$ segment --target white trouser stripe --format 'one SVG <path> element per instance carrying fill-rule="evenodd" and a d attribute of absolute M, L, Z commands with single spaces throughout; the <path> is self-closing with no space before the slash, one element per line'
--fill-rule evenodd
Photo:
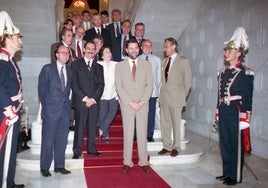
<path fill-rule="evenodd" d="M 6 139 L 6 147 L 5 151 L 4 164 L 3 177 L 2 188 L 6 188 L 7 186 L 7 177 L 9 166 L 10 157 L 11 151 L 12 142 L 13 132 L 13 126 L 14 128 L 13 124 L 12 124 L 8 133 Z"/>

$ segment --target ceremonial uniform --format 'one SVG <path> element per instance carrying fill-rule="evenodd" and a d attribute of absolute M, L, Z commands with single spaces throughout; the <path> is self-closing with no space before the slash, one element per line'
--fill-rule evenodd
<path fill-rule="evenodd" d="M 250 69 L 238 62 L 235 66 L 227 66 L 219 71 L 218 80 L 218 96 L 217 109 L 218 113 L 220 142 L 221 154 L 223 162 L 223 175 L 228 177 L 233 180 L 237 182 L 242 182 L 242 170 L 244 162 L 244 136 L 250 136 L 248 135 L 244 135 L 244 129 L 250 129 L 241 122 L 246 119 L 249 123 L 249 120 L 252 108 L 253 83 L 254 77 L 254 72 Z"/>
<path fill-rule="evenodd" d="M 216 115 L 216 122 L 218 122 L 219 127 L 220 147 L 223 166 L 223 176 L 217 176 L 216 179 L 223 182 L 223 184 L 230 185 L 234 185 L 242 182 L 242 173 L 244 162 L 244 154 L 245 152 L 249 153 L 251 149 L 250 144 L 250 140 L 249 129 L 252 106 L 253 86 L 254 74 L 253 70 L 243 65 L 244 59 L 248 51 L 249 43 L 248 37 L 243 27 L 238 27 L 234 32 L 234 33 L 230 40 L 225 42 L 226 46 L 224 49 L 224 61 L 226 66 L 218 72 L 218 95 Z"/>
<path fill-rule="evenodd" d="M 9 52 L 2 48 L 0 50 L 0 112 L 1 110 L 0 116 L 1 128 L 6 125 L 6 117 L 7 117 L 4 113 L 8 107 L 12 106 L 12 108 L 17 108 L 22 97 L 22 88 L 20 71 L 15 60 L 11 57 Z M 8 133 L 6 138 L 3 138 L 4 133 L 1 134 L 2 139 L 5 139 L 2 146 L 0 153 L 0 187 L 13 187 L 14 183 L 15 170 L 16 164 L 17 146 L 19 131 L 19 121 L 18 121 L 12 125 Z"/>

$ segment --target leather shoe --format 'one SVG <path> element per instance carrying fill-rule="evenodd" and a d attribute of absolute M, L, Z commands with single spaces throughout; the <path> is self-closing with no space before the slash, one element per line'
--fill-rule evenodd
<path fill-rule="evenodd" d="M 150 142 L 154 142 L 154 141 L 153 137 L 147 137 L 147 141 Z"/>
<path fill-rule="evenodd" d="M 228 177 L 227 177 L 223 183 L 223 184 L 228 185 L 236 185 L 237 184 L 236 180 L 233 180 Z"/>
<path fill-rule="evenodd" d="M 176 157 L 178 155 L 178 151 L 175 149 L 173 149 L 170 154 L 171 157 Z"/>
<path fill-rule="evenodd" d="M 96 151 L 95 153 L 88 152 L 89 156 L 90 155 L 98 156 L 102 154 Z"/>
<path fill-rule="evenodd" d="M 141 166 L 141 167 L 146 173 L 150 172 L 150 168 L 149 165 L 143 165 L 145 166 Z"/>
<path fill-rule="evenodd" d="M 164 148 L 162 150 L 158 152 L 158 155 L 163 155 L 169 152 L 171 151 L 169 151 Z"/>
<path fill-rule="evenodd" d="M 68 170 L 67 170 L 64 168 L 55 168 L 54 171 L 55 173 L 68 174 L 72 172 Z"/>
<path fill-rule="evenodd" d="M 217 175 L 216 180 L 222 181 L 225 181 L 228 177 L 224 175 L 220 176 L 218 176 Z"/>
<path fill-rule="evenodd" d="M 51 172 L 50 174 L 49 170 L 47 170 L 41 169 L 41 173 L 43 177 L 47 177 L 51 176 Z"/>
<path fill-rule="evenodd" d="M 15 184 L 11 187 L 16 188 L 24 188 L 26 186 L 23 184 Z"/>
<path fill-rule="evenodd" d="M 73 159 L 79 159 L 80 156 L 76 154 L 74 154 L 72 158 Z"/>
<path fill-rule="evenodd" d="M 125 173 L 129 172 L 129 171 L 131 167 L 127 165 L 124 165 L 123 168 L 123 173 Z"/>

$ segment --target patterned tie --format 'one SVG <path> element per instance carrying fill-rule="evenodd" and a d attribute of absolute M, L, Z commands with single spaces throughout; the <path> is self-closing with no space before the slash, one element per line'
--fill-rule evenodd
<path fill-rule="evenodd" d="M 79 41 L 77 41 L 77 55 L 78 59 L 81 59 L 82 58 L 82 54 L 81 49 L 79 43 Z"/>
<path fill-rule="evenodd" d="M 136 68 L 135 61 L 132 61 L 133 64 L 132 69 L 132 74 L 133 80 L 135 80 Z"/>
<path fill-rule="evenodd" d="M 62 89 L 64 92 L 65 88 L 65 79 L 63 71 L 64 67 L 63 65 L 61 68 L 60 75 L 60 77 Z"/>
<path fill-rule="evenodd" d="M 116 24 L 116 36 L 117 38 L 120 34 L 119 24 L 117 22 Z"/>
<path fill-rule="evenodd" d="M 171 57 L 169 57 L 165 70 L 165 79 L 167 83 L 169 71 L 171 61 Z"/>
<path fill-rule="evenodd" d="M 123 47 L 122 52 L 123 56 L 127 56 L 126 48 L 127 38 L 127 37 L 126 34 L 123 40 Z"/>

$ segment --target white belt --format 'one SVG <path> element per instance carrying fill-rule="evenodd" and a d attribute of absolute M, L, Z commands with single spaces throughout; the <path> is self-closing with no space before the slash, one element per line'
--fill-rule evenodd
<path fill-rule="evenodd" d="M 221 98 L 219 98 L 219 103 L 225 103 L 226 104 L 230 102 L 231 101 L 240 100 L 243 98 L 239 95 L 236 95 L 227 97 Z"/>
<path fill-rule="evenodd" d="M 11 99 L 13 102 L 21 99 L 22 97 L 22 93 L 19 93 L 19 94 L 11 97 Z"/>

